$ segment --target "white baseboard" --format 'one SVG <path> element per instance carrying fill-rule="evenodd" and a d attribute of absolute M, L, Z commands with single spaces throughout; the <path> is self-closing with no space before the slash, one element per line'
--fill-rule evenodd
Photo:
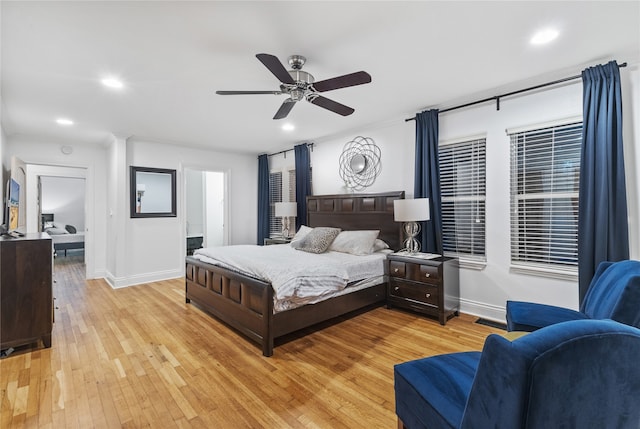
<path fill-rule="evenodd" d="M 506 307 L 493 305 L 485 303 L 468 300 L 460 298 L 460 312 L 480 317 L 501 323 L 506 323 Z"/>
<path fill-rule="evenodd" d="M 147 273 L 123 277 L 116 277 L 106 271 L 104 278 L 107 283 L 114 289 L 132 286 L 147 283 L 184 277 L 184 273 L 180 270 L 167 270 L 150 273 Z"/>

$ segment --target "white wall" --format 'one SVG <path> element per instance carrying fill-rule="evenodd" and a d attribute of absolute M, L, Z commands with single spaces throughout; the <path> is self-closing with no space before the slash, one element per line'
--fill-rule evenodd
<path fill-rule="evenodd" d="M 202 171 L 190 169 L 185 169 L 186 189 L 186 230 L 187 236 L 200 236 L 204 234 L 204 208 L 203 206 L 204 200 L 203 196 L 204 192 L 204 175 Z"/>
<path fill-rule="evenodd" d="M 497 320 L 504 320 L 504 307 L 507 299 L 534 301 L 572 308 L 578 307 L 578 282 L 515 273 L 510 270 L 509 191 L 510 170 L 509 139 L 505 132 L 506 128 L 543 123 L 582 115 L 582 85 L 578 82 L 569 85 L 501 100 L 501 108 L 498 112 L 493 103 L 440 114 L 440 141 L 485 133 L 487 140 L 487 187 L 486 208 L 487 266 L 482 270 L 461 268 L 461 311 Z M 404 190 L 409 198 L 413 195 L 415 122 L 404 123 L 404 118 L 399 118 L 394 122 L 359 131 L 351 135 L 317 142 L 311 155 L 314 194 L 345 193 L 338 171 L 339 158 L 343 145 L 358 135 L 372 138 L 381 149 L 382 171 L 375 183 L 363 192 L 376 192 Z M 631 258 L 640 259 L 640 235 L 638 223 L 640 208 L 640 192 L 638 183 L 640 159 L 638 123 L 640 74 L 635 66 L 621 70 L 623 76 L 625 144 L 626 166 L 630 229 Z"/>
<path fill-rule="evenodd" d="M 255 244 L 257 235 L 257 158 L 253 156 L 222 153 L 129 139 L 127 143 L 127 164 L 136 166 L 173 169 L 177 169 L 177 192 L 178 210 L 177 217 L 169 218 L 127 218 L 125 227 L 127 240 L 125 264 L 125 275 L 113 286 L 122 286 L 175 277 L 183 277 L 186 237 L 184 226 L 186 221 L 184 208 L 183 181 L 185 168 L 225 172 L 228 179 L 229 213 L 224 215 L 227 221 L 228 243 L 233 244 Z"/>
<path fill-rule="evenodd" d="M 205 228 L 206 232 L 203 244 L 204 247 L 215 247 L 224 245 L 224 204 L 225 200 L 224 191 L 224 173 L 207 171 L 202 173 L 205 179 L 204 198 L 206 202 L 205 209 Z"/>
<path fill-rule="evenodd" d="M 66 225 L 72 225 L 80 232 L 84 231 L 85 219 L 85 179 L 81 178 L 46 176 L 41 176 L 41 213 L 51 213 L 55 215 L 54 220 Z"/>

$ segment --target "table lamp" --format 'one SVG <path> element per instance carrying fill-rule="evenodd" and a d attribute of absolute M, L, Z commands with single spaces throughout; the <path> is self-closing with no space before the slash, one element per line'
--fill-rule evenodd
<path fill-rule="evenodd" d="M 275 202 L 275 216 L 281 218 L 282 218 L 282 234 L 284 238 L 289 238 L 290 221 L 290 217 L 297 217 L 297 206 L 296 202 Z"/>
<path fill-rule="evenodd" d="M 429 198 L 419 198 L 415 199 L 402 199 L 394 200 L 394 220 L 398 222 L 404 222 L 404 230 L 406 237 L 404 244 L 405 248 L 401 250 L 413 253 L 420 252 L 421 248 L 420 242 L 416 238 L 420 230 L 420 225 L 416 222 L 430 220 L 429 202 Z"/>

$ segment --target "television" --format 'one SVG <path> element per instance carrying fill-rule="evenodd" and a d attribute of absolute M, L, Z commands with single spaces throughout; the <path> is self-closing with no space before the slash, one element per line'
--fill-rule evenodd
<path fill-rule="evenodd" d="M 17 233 L 17 231 L 19 224 L 20 196 L 20 184 L 12 178 L 7 182 L 6 212 L 5 210 L 5 222 L 8 233 Z"/>

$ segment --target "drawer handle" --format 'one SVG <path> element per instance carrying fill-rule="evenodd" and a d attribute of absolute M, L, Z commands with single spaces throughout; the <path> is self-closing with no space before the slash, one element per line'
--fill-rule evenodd
<path fill-rule="evenodd" d="M 396 291 L 400 290 L 398 289 L 400 288 L 396 286 L 394 289 Z"/>
<path fill-rule="evenodd" d="M 396 268 L 394 270 L 395 273 L 399 272 L 399 270 L 400 269 Z"/>
<path fill-rule="evenodd" d="M 426 273 L 425 276 L 427 278 L 429 278 L 430 277 L 430 273 Z"/>
<path fill-rule="evenodd" d="M 425 297 L 426 295 L 426 298 L 430 298 L 431 296 L 431 294 L 430 293 L 426 293 Z"/>

